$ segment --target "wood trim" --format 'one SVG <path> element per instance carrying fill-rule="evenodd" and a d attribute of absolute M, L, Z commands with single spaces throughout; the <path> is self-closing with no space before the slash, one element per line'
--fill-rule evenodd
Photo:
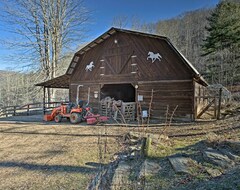
<path fill-rule="evenodd" d="M 98 82 L 100 81 L 70 81 L 73 82 L 69 85 L 87 84 L 125 84 L 130 83 L 139 84 L 143 84 L 160 83 L 179 83 L 186 82 L 190 82 L 193 80 L 168 80 L 152 81 L 137 81 L 132 80 L 128 81 L 120 81 L 114 82 L 102 81 Z M 105 75 L 102 77 L 111 77 L 114 75 Z M 129 76 L 132 74 L 127 74 L 125 75 L 120 75 L 123 76 Z M 185 90 L 188 91 L 193 91 L 191 90 Z M 116 76 L 115 74 L 114 76 Z"/>
<path fill-rule="evenodd" d="M 80 84 L 85 85 L 94 85 L 98 84 L 102 85 L 107 84 L 134 84 L 137 82 L 133 81 L 125 81 L 119 82 L 121 81 L 117 82 L 111 82 L 105 81 L 101 82 L 89 81 L 82 82 L 84 81 L 80 81 L 72 84 L 70 84 L 71 86 Z"/>
<path fill-rule="evenodd" d="M 185 82 L 192 82 L 192 80 L 161 80 L 159 81 L 138 81 L 138 84 L 142 84 L 155 83 L 177 83 L 180 82 L 178 83 Z"/>

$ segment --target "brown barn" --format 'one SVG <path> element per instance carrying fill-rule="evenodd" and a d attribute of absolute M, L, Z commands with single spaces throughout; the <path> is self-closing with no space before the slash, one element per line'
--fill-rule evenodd
<path fill-rule="evenodd" d="M 167 109 L 171 111 L 176 108 L 175 117 L 194 119 L 197 111 L 197 102 L 195 101 L 196 90 L 207 85 L 207 84 L 197 71 L 191 64 L 173 45 L 168 38 L 161 36 L 121 29 L 112 28 L 106 32 L 77 52 L 75 54 L 65 75 L 56 78 L 36 85 L 46 88 L 69 88 L 69 100 L 74 102 L 78 99 L 88 100 L 96 112 L 100 111 L 101 107 L 100 101 L 108 96 L 117 100 L 121 100 L 124 102 L 138 102 L 141 106 L 141 111 L 145 110 L 150 111 L 151 119 L 163 117 Z M 151 103 L 151 110 L 148 109 Z"/>

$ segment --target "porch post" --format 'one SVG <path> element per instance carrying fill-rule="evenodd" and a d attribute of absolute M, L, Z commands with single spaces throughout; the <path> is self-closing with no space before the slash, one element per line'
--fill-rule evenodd
<path fill-rule="evenodd" d="M 219 94 L 218 99 L 219 97 L 218 102 L 218 109 L 217 116 L 217 120 L 219 120 L 221 115 L 221 106 L 222 92 L 222 88 L 219 89 Z"/>
<path fill-rule="evenodd" d="M 46 92 L 46 87 L 44 85 L 43 92 L 43 115 L 45 115 L 45 100 L 46 96 L 45 98 Z"/>

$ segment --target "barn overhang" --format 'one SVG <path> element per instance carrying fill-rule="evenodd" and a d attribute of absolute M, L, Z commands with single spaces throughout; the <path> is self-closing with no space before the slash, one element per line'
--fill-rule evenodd
<path fill-rule="evenodd" d="M 205 79 L 199 74 L 200 75 L 195 75 L 194 80 L 196 82 L 206 87 L 207 86 L 209 85 Z"/>
<path fill-rule="evenodd" d="M 42 86 L 46 88 L 58 88 L 69 89 L 70 81 L 70 75 L 65 74 L 65 75 L 60 76 L 44 82 L 36 84 L 35 86 Z"/>

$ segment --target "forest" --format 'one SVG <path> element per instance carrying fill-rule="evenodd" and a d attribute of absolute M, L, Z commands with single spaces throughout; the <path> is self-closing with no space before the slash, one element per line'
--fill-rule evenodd
<path fill-rule="evenodd" d="M 5 17 L 8 17 L 7 22 L 11 22 L 15 26 L 20 24 L 22 30 L 18 31 L 20 36 L 29 36 L 29 30 L 32 35 L 29 39 L 30 43 L 21 44 L 18 47 L 24 48 L 25 51 L 34 56 L 34 61 L 31 55 L 27 57 L 36 65 L 31 69 L 23 72 L 13 71 L 0 71 L 0 106 L 19 105 L 32 102 L 41 102 L 42 92 L 41 88 L 33 86 L 37 83 L 64 74 L 71 60 L 74 51 L 70 51 L 66 47 L 73 42 L 77 44 L 76 37 L 71 31 L 77 31 L 82 33 L 81 37 L 84 38 L 84 23 L 88 20 L 89 14 L 87 10 L 83 9 L 78 1 L 70 0 L 71 4 L 57 4 L 53 7 L 47 7 L 43 5 L 38 5 L 41 7 L 30 7 L 21 2 L 13 7 L 26 13 L 23 18 L 18 15 L 19 11 L 13 14 L 13 10 L 5 9 Z M 129 24 L 126 17 L 113 18 L 112 26 L 157 34 L 168 37 L 172 42 L 180 51 L 196 68 L 203 76 L 209 84 L 221 84 L 231 90 L 232 86 L 240 85 L 240 64 L 239 60 L 240 56 L 240 3 L 235 0 L 223 0 L 218 3 L 216 7 L 212 8 L 205 8 L 183 13 L 173 18 L 152 23 L 143 23 L 137 18 L 132 19 Z M 37 15 L 35 10 L 39 8 L 42 10 L 41 15 Z M 54 97 L 55 91 L 49 91 L 48 93 Z M 22 24 L 22 20 L 28 20 L 27 24 Z M 83 11 L 77 12 L 75 6 Z M 76 46 L 75 50 L 82 44 L 80 42 Z M 63 10 L 69 8 L 72 12 Z M 51 14 L 55 16 L 49 20 Z M 29 13 L 31 18 L 27 19 Z M 59 7 L 62 10 L 59 14 Z M 68 29 L 63 27 L 68 25 Z M 58 7 L 56 11 L 54 7 Z M 39 30 L 42 26 L 43 30 Z"/>

